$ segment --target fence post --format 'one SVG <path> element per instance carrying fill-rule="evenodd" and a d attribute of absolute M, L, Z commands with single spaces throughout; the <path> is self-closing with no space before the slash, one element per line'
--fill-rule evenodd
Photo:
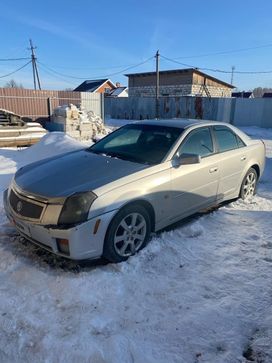
<path fill-rule="evenodd" d="M 229 123 L 233 125 L 234 125 L 235 119 L 234 121 L 235 116 L 236 102 L 236 98 L 231 98 L 231 105 L 230 118 Z"/>
<path fill-rule="evenodd" d="M 48 117 L 49 121 L 51 121 L 52 108 L 51 99 L 49 96 L 47 99 Z"/>
<path fill-rule="evenodd" d="M 101 95 L 101 117 L 104 124 L 105 124 L 104 113 L 104 97 L 105 97 L 103 93 Z"/>

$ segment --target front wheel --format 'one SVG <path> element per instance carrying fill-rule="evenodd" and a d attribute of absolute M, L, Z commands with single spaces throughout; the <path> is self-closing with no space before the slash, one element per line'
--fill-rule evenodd
<path fill-rule="evenodd" d="M 107 259 L 112 262 L 119 262 L 124 261 L 129 257 L 133 255 L 146 245 L 149 239 L 151 231 L 151 224 L 150 217 L 145 208 L 140 205 L 131 205 L 120 210 L 111 222 L 105 237 L 103 255 Z"/>
<path fill-rule="evenodd" d="M 247 173 L 243 180 L 241 187 L 240 193 L 240 197 L 244 200 L 245 200 L 251 197 L 256 193 L 256 189 L 257 181 L 258 179 L 257 174 L 254 168 L 250 168 Z"/>

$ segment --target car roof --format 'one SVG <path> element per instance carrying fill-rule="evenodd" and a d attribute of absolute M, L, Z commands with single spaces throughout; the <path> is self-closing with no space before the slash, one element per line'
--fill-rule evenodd
<path fill-rule="evenodd" d="M 138 123 L 148 125 L 154 125 L 170 127 L 175 127 L 184 129 L 188 128 L 192 126 L 196 126 L 221 125 L 225 125 L 229 126 L 229 124 L 222 122 L 206 120 L 186 119 L 155 119 L 151 120 L 141 120 L 134 123 Z"/>

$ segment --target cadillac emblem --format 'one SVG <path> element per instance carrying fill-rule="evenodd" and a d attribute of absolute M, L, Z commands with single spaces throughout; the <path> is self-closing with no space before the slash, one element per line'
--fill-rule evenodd
<path fill-rule="evenodd" d="M 23 203 L 20 201 L 19 200 L 16 206 L 16 209 L 18 213 L 21 211 L 23 207 Z"/>

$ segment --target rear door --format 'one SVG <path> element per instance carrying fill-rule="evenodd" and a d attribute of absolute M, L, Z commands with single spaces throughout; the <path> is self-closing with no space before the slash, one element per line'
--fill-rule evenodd
<path fill-rule="evenodd" d="M 188 165 L 179 165 L 181 166 L 171 168 L 172 196 L 172 219 L 177 219 L 195 212 L 203 208 L 213 204 L 216 200 L 219 181 L 219 172 L 218 157 L 215 153 L 215 148 L 210 127 L 202 127 L 191 131 L 183 141 L 177 151 L 177 155 L 186 154 L 196 154 L 201 156 L 201 162 L 196 164 Z"/>
<path fill-rule="evenodd" d="M 224 198 L 231 195 L 236 192 L 240 186 L 241 180 L 245 172 L 245 168 L 247 163 L 247 159 L 246 146 L 243 142 L 229 127 L 222 125 L 213 126 L 213 132 L 215 140 L 219 163 L 218 163 L 220 170 L 220 180 L 218 192 L 219 199 Z"/>

